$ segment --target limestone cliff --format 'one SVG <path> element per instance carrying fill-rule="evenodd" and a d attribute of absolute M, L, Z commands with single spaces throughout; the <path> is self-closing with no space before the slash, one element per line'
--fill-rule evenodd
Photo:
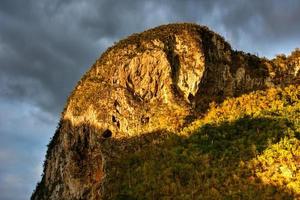
<path fill-rule="evenodd" d="M 263 59 L 256 56 L 233 50 L 224 39 L 207 28 L 193 24 L 172 24 L 158 27 L 138 34 L 134 34 L 112 46 L 101 56 L 79 82 L 70 96 L 63 112 L 60 123 L 54 136 L 48 147 L 43 177 L 32 196 L 33 199 L 114 199 L 117 192 L 110 188 L 114 179 L 110 174 L 116 160 L 121 159 L 120 151 L 125 154 L 136 150 L 137 146 L 132 147 L 126 143 L 131 141 L 139 144 L 139 150 L 149 141 L 155 142 L 155 138 L 162 138 L 160 131 L 171 133 L 180 129 L 194 120 L 203 116 L 211 102 L 221 103 L 225 98 L 236 97 L 249 92 L 275 86 L 285 86 L 292 83 L 299 83 L 300 72 L 299 53 L 294 59 L 281 61 Z"/>

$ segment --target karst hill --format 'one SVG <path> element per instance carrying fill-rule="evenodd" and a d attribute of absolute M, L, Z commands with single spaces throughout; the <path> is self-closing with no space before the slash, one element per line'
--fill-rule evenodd
<path fill-rule="evenodd" d="M 300 52 L 297 48 L 290 56 L 281 55 L 272 60 L 233 50 L 230 45 L 221 36 L 202 26 L 184 23 L 159 26 L 138 34 L 134 34 L 107 49 L 78 83 L 68 100 L 56 132 L 49 144 L 45 162 L 43 176 L 32 196 L 32 200 L 45 199 L 228 199 L 300 199 Z"/>

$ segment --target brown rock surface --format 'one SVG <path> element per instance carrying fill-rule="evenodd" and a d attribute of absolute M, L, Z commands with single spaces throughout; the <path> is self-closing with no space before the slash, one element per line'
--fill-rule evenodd
<path fill-rule="evenodd" d="M 278 70 L 278 64 L 273 60 L 262 59 L 252 55 L 232 50 L 229 44 L 220 36 L 214 33 L 207 28 L 192 24 L 172 24 L 154 28 L 139 34 L 135 34 L 119 42 L 105 52 L 79 82 L 69 98 L 62 116 L 58 129 L 49 145 L 44 168 L 44 174 L 31 199 L 109 199 L 110 195 L 106 193 L 110 183 L 106 180 L 109 175 L 109 169 L 114 167 L 113 160 L 118 158 L 113 148 L 123 148 L 122 140 L 129 137 L 133 140 L 146 133 L 155 133 L 164 130 L 171 132 L 179 129 L 189 123 L 194 119 L 201 117 L 211 101 L 220 102 L 227 97 L 238 96 L 242 94 L 276 85 L 283 85 L 299 81 L 299 58 L 288 61 Z M 124 153 L 128 146 L 124 145 Z M 286 75 L 283 81 L 282 74 Z"/>

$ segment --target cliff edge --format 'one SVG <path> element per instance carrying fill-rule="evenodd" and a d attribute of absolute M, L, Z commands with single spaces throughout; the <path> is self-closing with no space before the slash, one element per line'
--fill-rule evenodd
<path fill-rule="evenodd" d="M 189 126 L 199 119 L 205 118 L 211 109 L 212 102 L 218 105 L 230 98 L 238 98 L 249 93 L 270 88 L 282 88 L 299 84 L 300 72 L 300 54 L 297 50 L 289 57 L 283 56 L 270 60 L 234 50 L 221 36 L 202 26 L 182 23 L 159 26 L 138 34 L 134 34 L 125 39 L 120 41 L 106 51 L 101 56 L 79 82 L 68 99 L 55 135 L 49 145 L 44 166 L 44 173 L 41 181 L 32 196 L 34 200 L 43 199 L 136 199 L 127 195 L 119 196 L 120 190 L 115 187 L 118 181 L 118 176 L 127 165 L 121 166 L 120 161 L 125 163 L 124 158 L 130 154 L 142 151 L 151 144 L 156 144 Z M 161 194 L 152 198 L 165 195 Z M 160 159 L 166 159 L 163 155 Z"/>

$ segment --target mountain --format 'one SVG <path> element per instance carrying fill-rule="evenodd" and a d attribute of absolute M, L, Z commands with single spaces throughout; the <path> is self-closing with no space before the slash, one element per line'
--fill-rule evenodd
<path fill-rule="evenodd" d="M 222 37 L 205 27 L 194 24 L 183 23 L 159 26 L 141 33 L 131 35 L 107 49 L 78 83 L 67 102 L 56 132 L 48 146 L 42 179 L 38 184 L 32 196 L 32 200 L 43 199 L 224 199 L 287 199 L 300 197 L 300 52 L 297 48 L 290 56 L 280 55 L 271 60 L 234 50 Z"/>

